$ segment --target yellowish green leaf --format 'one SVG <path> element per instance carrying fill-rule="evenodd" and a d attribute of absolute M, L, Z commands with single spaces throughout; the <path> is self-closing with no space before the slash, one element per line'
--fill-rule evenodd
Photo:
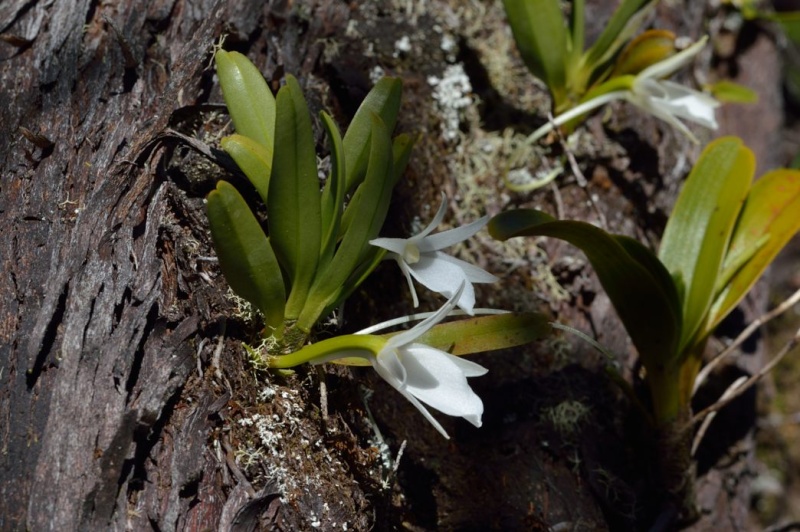
<path fill-rule="evenodd" d="M 635 75 L 652 65 L 662 61 L 676 53 L 675 42 L 675 34 L 670 31 L 653 29 L 646 31 L 635 38 L 625 47 L 614 63 L 611 78 L 630 74 Z"/>
<path fill-rule="evenodd" d="M 488 227 L 490 233 L 495 239 L 504 240 L 518 236 L 547 236 L 562 239 L 578 247 L 586 254 L 648 370 L 656 371 L 671 363 L 678 353 L 678 343 L 681 333 L 681 312 L 677 292 L 668 273 L 652 253 L 637 242 L 629 238 L 610 234 L 588 223 L 575 221 L 559 221 L 542 212 L 529 209 L 521 209 L 501 213 L 490 220 Z"/>
<path fill-rule="evenodd" d="M 800 171 L 782 169 L 769 172 L 756 181 L 751 190 L 736 226 L 731 244 L 723 268 L 723 278 L 731 279 L 722 286 L 717 286 L 718 294 L 710 314 L 706 329 L 707 334 L 728 314 L 749 290 L 783 247 L 800 229 Z M 736 257 L 750 254 L 750 258 L 741 265 L 737 265 Z"/>
<path fill-rule="evenodd" d="M 280 147 L 274 155 L 269 188 L 268 204 L 270 239 L 277 257 L 287 274 L 290 288 L 286 311 L 287 320 L 297 318 L 306 301 L 307 295 L 317 269 L 321 246 L 321 220 L 320 189 L 316 161 L 315 145 L 309 112 L 299 84 L 293 76 L 286 76 L 286 84 L 278 93 L 275 137 L 276 145 Z"/>
<path fill-rule="evenodd" d="M 551 331 L 546 316 L 535 313 L 522 313 L 520 314 L 505 314 L 479 317 L 438 324 L 415 341 L 459 356 L 520 346 L 545 337 Z M 335 360 L 334 363 L 355 366 L 369 366 L 370 362 L 359 356 Z M 389 338 L 398 332 L 380 335 L 385 338 Z"/>
<path fill-rule="evenodd" d="M 716 83 L 707 85 L 706 88 L 716 99 L 722 102 L 752 104 L 758 102 L 758 94 L 753 90 L 745 86 L 729 80 L 723 80 Z"/>
<path fill-rule="evenodd" d="M 256 189 L 265 205 L 267 202 L 272 156 L 263 145 L 250 138 L 239 134 L 235 134 L 221 139 L 221 145 L 224 151 L 229 154 Z"/>
<path fill-rule="evenodd" d="M 725 253 L 728 247 L 735 223 L 749 190 L 755 167 L 755 160 L 751 151 L 737 137 L 724 137 L 709 144 L 701 155 L 686 181 L 667 224 L 659 252 L 660 259 L 672 276 L 681 296 L 683 315 L 683 323 L 680 350 L 684 351 L 706 321 L 715 292 L 715 288 Z"/>
<path fill-rule="evenodd" d="M 254 305 L 264 316 L 266 324 L 272 333 L 280 337 L 283 331 L 285 295 L 281 271 L 268 239 L 260 225 L 244 200 L 232 185 L 224 181 L 219 181 L 215 190 L 207 196 L 207 207 L 211 234 L 223 274 L 234 292 Z"/>
<path fill-rule="evenodd" d="M 214 56 L 224 98 L 237 133 L 252 139 L 265 147 L 271 159 L 272 153 L 276 114 L 276 103 L 273 95 L 260 71 L 243 55 L 237 52 L 228 52 L 219 49 Z"/>

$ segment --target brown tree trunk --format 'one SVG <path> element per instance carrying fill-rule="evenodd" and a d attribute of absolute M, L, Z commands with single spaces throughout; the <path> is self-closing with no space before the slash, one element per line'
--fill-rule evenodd
<path fill-rule="evenodd" d="M 207 100 L 210 74 L 207 68 L 212 46 L 226 24 L 249 32 L 265 15 L 260 2 L 227 5 L 216 1 L 99 2 L 72 0 L 55 2 L 10 0 L 0 6 L 0 166 L 2 177 L 0 197 L 0 263 L 0 519 L 1 530 L 63 530 L 217 528 L 228 497 L 221 490 L 224 451 L 214 455 L 207 444 L 213 416 L 226 402 L 224 393 L 196 381 L 203 340 L 218 332 L 209 308 L 209 290 L 196 263 L 190 265 L 183 250 L 191 238 L 207 249 L 207 230 L 180 211 L 181 195 L 158 166 L 165 145 L 157 140 L 181 111 Z"/>

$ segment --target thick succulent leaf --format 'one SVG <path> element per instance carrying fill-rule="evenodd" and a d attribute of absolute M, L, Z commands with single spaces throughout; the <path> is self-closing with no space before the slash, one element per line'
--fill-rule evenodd
<path fill-rule="evenodd" d="M 308 108 L 299 85 L 294 77 L 286 76 L 286 85 L 278 92 L 275 140 L 280 149 L 275 152 L 269 188 L 268 204 L 270 238 L 276 255 L 287 274 L 290 288 L 285 317 L 292 319 L 297 317 L 305 302 L 316 272 L 321 248 L 321 214 L 319 182 L 317 172 L 315 145 Z"/>
<path fill-rule="evenodd" d="M 346 289 L 345 282 L 369 254 L 369 240 L 376 238 L 384 222 L 388 209 L 393 183 L 393 166 L 392 146 L 388 130 L 379 116 L 373 113 L 370 140 L 371 146 L 366 178 L 357 191 L 348 209 L 354 209 L 354 218 L 344 234 L 332 260 L 317 276 L 306 306 L 298 320 L 298 326 L 303 330 L 312 326 L 321 315 L 324 310 L 338 303 Z"/>
<path fill-rule="evenodd" d="M 681 319 L 676 290 L 664 268 L 648 250 L 631 239 L 612 235 L 588 223 L 575 221 L 559 221 L 542 212 L 528 209 L 503 212 L 495 217 L 488 224 L 490 234 L 496 239 L 503 240 L 518 236 L 547 236 L 562 239 L 578 247 L 586 254 L 648 370 L 655 371 L 672 362 L 678 354 L 678 343 L 681 332 Z"/>
<path fill-rule="evenodd" d="M 682 316 L 682 312 L 681 301 L 677 289 L 669 272 L 654 253 L 639 242 L 629 237 L 621 235 L 614 235 L 615 240 L 622 245 L 632 258 L 649 271 L 663 289 L 665 297 L 665 303 L 668 304 L 672 314 L 678 317 Z"/>
<path fill-rule="evenodd" d="M 345 158 L 340 131 L 330 116 L 323 111 L 321 115 L 331 146 L 331 173 L 327 180 L 321 199 L 322 239 L 322 248 L 320 262 L 320 268 L 324 268 L 331 260 L 338 238 L 345 195 Z"/>
<path fill-rule="evenodd" d="M 221 139 L 221 145 L 224 151 L 229 154 L 256 189 L 265 205 L 267 201 L 272 158 L 264 146 L 250 138 L 239 134 L 235 134 Z"/>
<path fill-rule="evenodd" d="M 254 305 L 264 316 L 267 326 L 278 336 L 282 334 L 285 299 L 284 283 L 279 265 L 266 235 L 244 200 L 232 185 L 224 181 L 219 181 L 215 190 L 207 196 L 207 206 L 210 228 L 222 272 L 234 292 Z"/>
<path fill-rule="evenodd" d="M 568 36 L 571 52 L 570 63 L 577 63 L 583 54 L 585 42 L 585 0 L 573 0 L 569 20 L 569 27 Z"/>
<path fill-rule="evenodd" d="M 800 171 L 782 169 L 769 172 L 755 182 L 751 189 L 744 207 L 737 223 L 721 274 L 724 284 L 717 287 L 717 294 L 705 331 L 709 334 L 716 326 L 741 300 L 784 246 L 800 229 Z"/>
<path fill-rule="evenodd" d="M 393 139 L 393 171 L 394 175 L 393 186 L 397 183 L 404 173 L 410 159 L 413 148 L 417 140 L 417 137 L 412 137 L 407 134 L 401 134 Z"/>
<path fill-rule="evenodd" d="M 384 77 L 376 84 L 363 101 L 346 131 L 343 141 L 344 155 L 346 166 L 346 181 L 345 192 L 349 193 L 363 181 L 370 153 L 370 137 L 372 129 L 372 113 L 378 114 L 390 134 L 394 130 L 401 101 L 402 89 L 402 83 L 399 78 Z"/>
<path fill-rule="evenodd" d="M 681 295 L 683 318 L 681 350 L 688 346 L 705 322 L 715 293 L 715 289 L 725 253 L 728 247 L 735 223 L 749 190 L 755 167 L 755 161 L 752 152 L 742 144 L 741 138 L 725 137 L 708 144 L 686 181 L 668 221 L 659 252 L 659 258 L 673 277 Z"/>
<path fill-rule="evenodd" d="M 260 71 L 243 55 L 237 52 L 227 52 L 220 49 L 215 55 L 217 71 L 224 98 L 237 133 L 252 139 L 265 147 L 270 160 L 272 156 L 276 114 L 276 101 Z"/>
<path fill-rule="evenodd" d="M 369 246 L 363 251 L 363 255 L 357 268 L 347 279 L 339 296 L 329 304 L 320 315 L 328 315 L 339 303 L 347 298 L 357 289 L 379 264 L 386 253 L 385 249 L 375 246 Z M 394 178 L 392 184 L 392 188 L 402 175 L 410 158 L 411 152 L 416 139 L 402 133 L 393 140 L 393 170 Z M 354 206 L 359 204 L 360 188 L 346 211 L 342 221 L 341 229 L 349 226 L 357 210 Z M 391 194 L 391 189 L 387 192 Z"/>
<path fill-rule="evenodd" d="M 400 134 L 393 141 L 393 174 L 392 187 L 398 182 L 404 172 L 410 159 L 411 153 L 416 139 L 406 134 Z M 340 228 L 340 238 L 347 230 L 359 211 L 361 199 L 363 192 L 361 188 L 357 188 L 352 198 L 344 212 Z"/>
<path fill-rule="evenodd" d="M 504 0 L 503 2 L 509 23 L 522 58 L 530 71 L 547 85 L 553 96 L 556 108 L 566 97 L 566 71 L 569 54 L 568 46 L 569 38 L 564 18 L 558 0 Z"/>
<path fill-rule="evenodd" d="M 344 283 L 341 292 L 336 299 L 332 301 L 321 315 L 326 315 L 333 311 L 338 306 L 339 302 L 346 300 L 366 279 L 382 261 L 386 253 L 385 249 L 374 246 L 369 246 L 364 251 L 360 263 Z"/>
<path fill-rule="evenodd" d="M 591 68 L 601 65 L 612 58 L 617 52 L 638 30 L 643 20 L 646 9 L 655 4 L 656 0 L 623 0 L 614 13 L 601 34 L 586 53 L 586 64 Z"/>
<path fill-rule="evenodd" d="M 759 99 L 758 93 L 753 89 L 729 80 L 722 80 L 718 82 L 704 86 L 705 90 L 710 91 L 714 98 L 721 102 L 752 104 L 757 103 Z"/>
<path fill-rule="evenodd" d="M 635 75 L 649 67 L 664 60 L 676 53 L 675 41 L 676 37 L 672 31 L 651 29 L 641 34 L 634 39 L 625 47 L 616 60 L 610 78 L 626 75 Z"/>
<path fill-rule="evenodd" d="M 546 315 L 535 313 L 510 314 L 477 317 L 439 324 L 418 338 L 416 342 L 459 356 L 520 346 L 546 337 L 551 330 Z M 332 361 L 338 364 L 358 366 L 369 366 L 371 362 L 361 357 L 352 357 Z M 380 335 L 385 338 L 389 338 L 399 333 Z"/>

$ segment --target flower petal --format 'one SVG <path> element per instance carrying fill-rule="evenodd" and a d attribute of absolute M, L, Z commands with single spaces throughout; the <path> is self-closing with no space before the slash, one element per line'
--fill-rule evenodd
<path fill-rule="evenodd" d="M 385 352 L 380 352 L 384 355 L 382 360 L 378 357 L 372 358 L 372 364 L 377 373 L 416 407 L 431 424 L 448 440 L 449 436 L 442 426 L 432 415 L 407 389 L 405 383 L 405 370 L 393 350 Z M 402 381 L 396 378 L 398 374 L 396 364 L 402 368 L 403 377 Z"/>
<path fill-rule="evenodd" d="M 442 426 L 419 400 L 406 390 L 398 390 L 406 399 L 410 401 L 437 430 L 444 437 L 449 440 L 450 438 L 448 434 Z"/>
<path fill-rule="evenodd" d="M 445 318 L 452 310 L 455 306 L 462 293 L 466 283 L 462 283 L 458 290 L 453 295 L 438 311 L 408 330 L 400 333 L 391 337 L 387 342 L 384 349 L 393 349 L 413 342 Z"/>
<path fill-rule="evenodd" d="M 387 341 L 387 345 L 374 357 L 370 359 L 375 370 L 381 377 L 398 390 L 405 389 L 407 382 L 407 371 L 403 364 L 399 358 L 396 350 L 389 347 Z"/>
<path fill-rule="evenodd" d="M 487 215 L 469 224 L 428 236 L 421 241 L 418 245 L 420 252 L 424 253 L 443 249 L 461 242 L 471 237 L 483 228 L 488 222 L 491 216 Z"/>
<path fill-rule="evenodd" d="M 479 267 L 441 252 L 436 252 L 436 258 L 442 260 L 456 264 L 464 273 L 469 281 L 473 283 L 491 283 L 499 281 L 499 278 Z"/>
<path fill-rule="evenodd" d="M 395 255 L 395 259 L 407 281 L 412 297 L 413 306 L 416 308 L 419 304 L 418 296 L 417 296 L 411 274 L 408 266 L 405 262 L 400 255 Z"/>
<path fill-rule="evenodd" d="M 689 88 L 670 81 L 662 81 L 663 88 L 668 92 L 667 100 L 663 105 L 676 116 L 699 124 L 710 129 L 717 129 L 717 123 L 715 117 L 715 109 L 720 106 L 719 102 L 709 95 Z"/>
<path fill-rule="evenodd" d="M 369 241 L 369 244 L 378 247 L 385 249 L 402 257 L 405 251 L 408 240 L 406 239 L 381 237 Z"/>
<path fill-rule="evenodd" d="M 453 361 L 456 357 L 440 350 L 420 344 L 413 344 L 400 350 L 399 356 L 407 373 L 406 390 L 415 397 L 432 407 L 448 415 L 463 417 L 479 428 L 483 411 L 483 404 L 481 400 L 468 385 L 465 374 L 461 368 L 461 364 Z"/>
<path fill-rule="evenodd" d="M 410 273 L 416 280 L 432 291 L 438 292 L 449 298 L 455 293 L 459 286 L 465 283 L 464 289 L 457 303 L 460 308 L 471 314 L 475 303 L 474 289 L 466 274 L 459 265 L 447 260 L 443 260 L 435 256 L 424 255 L 416 264 L 409 266 Z"/>
<path fill-rule="evenodd" d="M 434 229 L 440 225 L 443 219 L 447 209 L 446 196 L 443 192 L 442 195 L 442 202 L 436 214 L 431 222 L 419 233 L 411 239 L 417 240 L 421 240 L 431 233 Z"/>
<path fill-rule="evenodd" d="M 673 114 L 663 108 L 665 107 L 656 104 L 651 100 L 649 100 L 642 102 L 632 100 L 630 101 L 648 113 L 668 123 L 675 128 L 679 130 L 693 142 L 698 143 L 699 141 L 695 135 L 690 131 L 688 127 Z"/>
<path fill-rule="evenodd" d="M 488 369 L 476 363 L 459 356 L 452 356 L 451 361 L 458 365 L 464 376 L 468 378 L 482 376 L 488 373 Z"/>
<path fill-rule="evenodd" d="M 694 57 L 700 52 L 709 38 L 705 35 L 704 37 L 680 52 L 648 67 L 638 74 L 637 79 L 646 79 L 644 78 L 659 79 L 664 78 L 669 76 L 691 62 Z"/>

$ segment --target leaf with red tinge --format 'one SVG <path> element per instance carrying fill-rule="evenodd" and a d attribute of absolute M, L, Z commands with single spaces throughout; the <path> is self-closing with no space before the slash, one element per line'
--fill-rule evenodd
<path fill-rule="evenodd" d="M 685 350 L 705 323 L 715 294 L 715 287 L 737 218 L 747 196 L 755 169 L 755 160 L 752 152 L 736 137 L 725 137 L 714 141 L 705 148 L 686 181 L 668 221 L 659 251 L 659 258 L 672 276 L 681 296 L 683 315 L 683 320 L 680 350 Z"/>
<path fill-rule="evenodd" d="M 781 169 L 769 172 L 756 181 L 751 189 L 736 226 L 721 277 L 724 284 L 717 286 L 717 295 L 706 328 L 709 333 L 735 306 L 749 290 L 783 247 L 800 229 L 800 171 Z M 740 256 L 747 260 L 737 260 Z"/>
<path fill-rule="evenodd" d="M 520 346 L 541 339 L 551 331 L 546 315 L 535 313 L 509 313 L 490 316 L 483 316 L 438 324 L 417 339 L 417 342 L 459 356 Z M 371 362 L 359 356 L 334 360 L 336 364 L 359 366 L 369 366 Z M 387 338 L 399 333 L 395 332 L 380 335 Z"/>

